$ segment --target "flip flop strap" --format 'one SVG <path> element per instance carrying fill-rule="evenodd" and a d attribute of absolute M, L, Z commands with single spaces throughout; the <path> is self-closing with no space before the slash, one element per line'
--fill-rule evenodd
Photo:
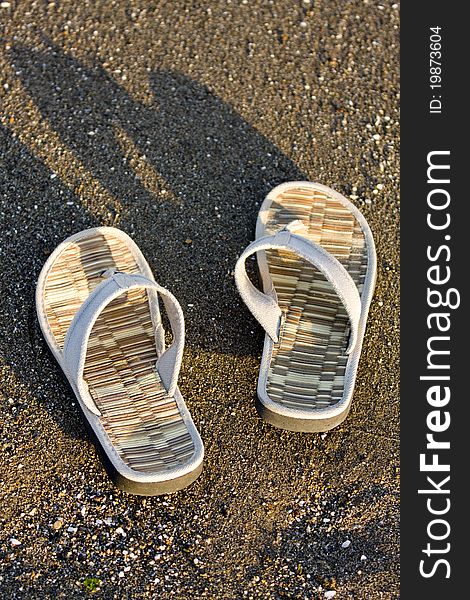
<path fill-rule="evenodd" d="M 246 259 L 257 252 L 272 249 L 280 249 L 289 250 L 307 261 L 320 270 L 331 284 L 341 300 L 345 307 L 351 323 L 351 334 L 347 354 L 351 353 L 357 343 L 359 324 L 361 312 L 361 300 L 356 284 L 341 263 L 331 254 L 318 244 L 294 233 L 289 228 L 297 227 L 297 220 L 293 222 L 273 235 L 265 236 L 256 240 L 249 245 L 238 259 L 235 269 L 235 279 L 240 295 L 250 310 L 274 343 L 278 343 L 282 316 L 282 312 L 277 300 L 277 295 L 274 288 L 263 293 L 253 285 L 246 272 Z"/>
<path fill-rule="evenodd" d="M 184 344 L 184 318 L 182 310 L 176 298 L 166 289 L 142 275 L 125 273 L 113 270 L 102 273 L 106 279 L 95 288 L 81 306 L 75 315 L 65 337 L 63 354 L 64 366 L 68 374 L 75 383 L 86 406 L 96 415 L 101 415 L 90 394 L 83 376 L 89 338 L 93 327 L 99 315 L 110 302 L 127 291 L 137 288 L 156 290 L 162 297 L 171 326 L 173 335 L 173 342 L 165 351 L 164 334 L 158 309 L 158 303 L 154 303 L 154 310 L 158 311 L 155 335 L 157 348 L 161 353 L 156 363 L 156 368 L 163 384 L 169 395 L 173 396 L 175 392 L 182 359 Z"/>

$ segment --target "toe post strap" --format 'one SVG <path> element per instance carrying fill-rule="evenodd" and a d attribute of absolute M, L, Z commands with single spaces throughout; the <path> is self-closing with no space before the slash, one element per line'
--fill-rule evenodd
<path fill-rule="evenodd" d="M 154 313 L 155 333 L 158 358 L 156 368 L 164 386 L 170 396 L 174 395 L 176 388 L 184 347 L 184 318 L 181 307 L 175 297 L 167 290 L 143 275 L 120 272 L 113 269 L 108 269 L 102 273 L 104 281 L 97 285 L 76 313 L 71 323 L 64 341 L 63 358 L 63 365 L 69 377 L 74 383 L 88 409 L 97 416 L 101 414 L 90 394 L 83 376 L 89 338 L 96 320 L 105 307 L 116 298 L 131 289 L 142 288 L 155 291 L 161 295 L 172 328 L 173 342 L 169 347 L 165 349 L 163 328 L 158 307 L 158 303 L 154 303 Z"/>
<path fill-rule="evenodd" d="M 238 259 L 235 269 L 235 278 L 238 290 L 246 305 L 274 343 L 279 342 L 279 333 L 282 320 L 282 312 L 277 301 L 277 296 L 274 288 L 263 293 L 253 285 L 246 272 L 246 259 L 257 252 L 272 249 L 282 249 L 290 251 L 307 261 L 322 272 L 325 277 L 329 281 L 345 307 L 350 320 L 351 331 L 347 355 L 352 352 L 358 340 L 359 323 L 362 309 L 360 296 L 356 285 L 347 271 L 337 259 L 320 245 L 297 234 L 307 229 L 299 219 L 290 223 L 273 235 L 265 236 L 257 239 L 248 246 Z"/>

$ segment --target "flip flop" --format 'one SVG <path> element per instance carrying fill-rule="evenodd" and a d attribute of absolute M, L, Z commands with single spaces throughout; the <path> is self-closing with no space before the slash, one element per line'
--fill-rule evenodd
<path fill-rule="evenodd" d="M 235 272 L 237 287 L 244 301 L 266 332 L 258 383 L 257 410 L 266 421 L 283 429 L 308 432 L 327 431 L 345 420 L 350 408 L 367 317 L 376 279 L 376 255 L 373 237 L 365 218 L 353 204 L 336 191 L 320 184 L 308 182 L 288 182 L 273 189 L 262 204 L 256 225 L 256 240 L 248 246 L 237 261 Z M 245 260 L 256 252 L 263 291 L 258 290 L 247 276 Z"/>
<path fill-rule="evenodd" d="M 136 244 L 122 231 L 106 226 L 78 232 L 61 243 L 48 259 L 41 272 L 36 289 L 36 303 L 38 318 L 44 337 L 72 387 L 108 474 L 121 489 L 138 495 L 154 495 L 174 492 L 192 483 L 201 472 L 204 452 L 202 442 L 177 386 L 184 345 L 184 319 L 180 305 L 170 292 L 156 283 L 150 268 Z M 165 334 L 161 322 L 158 295 L 162 298 L 171 325 L 173 337 L 172 344 L 165 350 Z"/>

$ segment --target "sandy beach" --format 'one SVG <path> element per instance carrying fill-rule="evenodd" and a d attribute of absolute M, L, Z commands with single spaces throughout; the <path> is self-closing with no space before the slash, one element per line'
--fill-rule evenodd
<path fill-rule="evenodd" d="M 134 1 L 34 2 L 1 2 L 0 15 L 4 37 L 0 53 L 0 262 L 1 266 L 0 341 L 1 458 L 0 463 L 0 586 L 2 598 L 217 599 L 390 599 L 399 598 L 399 115 L 398 5 L 368 1 L 292 2 L 247 1 L 201 2 Z M 178 297 L 186 317 L 186 345 L 179 386 L 206 446 L 204 472 L 194 484 L 176 495 L 147 498 L 128 495 L 112 486 L 86 433 L 78 406 L 43 339 L 35 316 L 34 291 L 38 275 L 49 253 L 68 235 L 100 224 L 119 227 L 132 236 L 146 256 L 159 282 Z M 275 429 L 260 420 L 253 405 L 264 334 L 237 294 L 232 270 L 239 255 L 253 237 L 258 208 L 270 188 L 286 180 L 312 180 L 330 186 L 348 197 L 366 215 L 377 244 L 378 276 L 350 415 L 342 425 L 326 434 L 300 434 Z"/>

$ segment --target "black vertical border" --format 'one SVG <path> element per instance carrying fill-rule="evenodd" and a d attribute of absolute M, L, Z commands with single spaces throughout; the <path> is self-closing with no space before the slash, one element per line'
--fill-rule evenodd
<path fill-rule="evenodd" d="M 466 185 L 466 174 L 470 172 L 468 141 L 468 73 L 470 29 L 462 4 L 432 0 L 425 3 L 407 2 L 401 5 L 401 273 L 401 468 L 402 475 L 401 506 L 401 580 L 402 598 L 436 599 L 470 596 L 466 575 L 470 568 L 467 564 L 470 551 L 470 527 L 466 508 L 470 504 L 468 459 L 470 455 L 469 407 L 470 395 L 466 378 L 470 376 L 470 353 L 467 349 L 470 330 L 467 315 L 467 281 L 470 275 L 470 227 L 470 193 Z M 451 464 L 450 494 L 451 508 L 445 516 L 451 527 L 449 538 L 441 542 L 429 540 L 426 528 L 432 517 L 426 507 L 427 496 L 418 494 L 418 490 L 426 486 L 426 475 L 419 470 L 419 454 L 426 451 L 426 417 L 431 409 L 426 400 L 427 382 L 420 381 L 420 375 L 426 374 L 428 330 L 426 320 L 429 309 L 426 302 L 428 261 L 426 255 L 428 244 L 435 248 L 446 242 L 450 248 L 451 287 L 460 289 L 461 306 L 451 311 L 450 348 L 451 399 L 447 408 L 451 414 L 451 428 L 440 437 L 450 441 L 451 449 L 440 453 L 442 462 L 446 456 Z M 427 225 L 427 195 L 431 188 L 426 177 L 428 151 L 450 150 L 450 185 L 446 187 L 451 193 L 449 240 L 444 241 L 444 233 L 432 231 Z M 429 86 L 429 35 L 432 26 L 440 26 L 442 35 L 442 114 L 430 114 L 428 108 L 432 93 Z M 450 579 L 445 578 L 446 569 L 441 565 L 433 576 L 426 579 L 419 574 L 420 560 L 427 559 L 427 569 L 434 561 L 422 552 L 428 541 L 438 548 L 450 543 L 450 553 L 432 555 L 436 561 L 441 557 L 450 561 Z M 436 481 L 446 475 L 436 473 Z"/>

